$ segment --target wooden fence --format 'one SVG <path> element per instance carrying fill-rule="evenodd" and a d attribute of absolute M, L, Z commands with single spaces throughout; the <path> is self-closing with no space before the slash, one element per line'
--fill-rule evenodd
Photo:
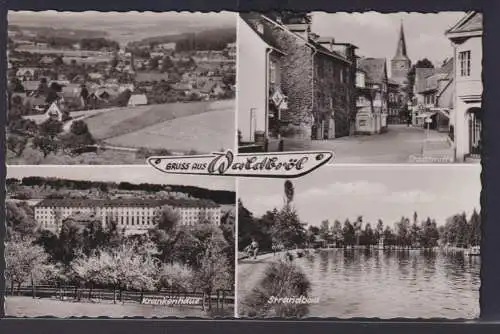
<path fill-rule="evenodd" d="M 74 286 L 66 286 L 58 287 L 47 285 L 38 285 L 36 286 L 22 286 L 13 290 L 6 288 L 5 293 L 6 296 L 21 296 L 37 298 L 46 298 L 55 299 L 63 301 L 90 301 L 96 303 L 108 301 L 112 301 L 116 303 L 144 303 L 144 298 L 161 299 L 195 298 L 200 300 L 200 303 L 190 304 L 186 304 L 180 303 L 176 305 L 185 305 L 198 306 L 205 310 L 206 308 L 211 309 L 213 305 L 218 310 L 222 310 L 226 307 L 234 305 L 235 299 L 233 291 L 227 290 L 217 290 L 210 294 L 199 292 L 192 292 L 168 291 L 164 290 L 158 291 L 139 291 L 121 290 L 103 289 L 99 288 L 93 289 Z M 172 306 L 176 304 L 165 304 L 165 306 Z"/>

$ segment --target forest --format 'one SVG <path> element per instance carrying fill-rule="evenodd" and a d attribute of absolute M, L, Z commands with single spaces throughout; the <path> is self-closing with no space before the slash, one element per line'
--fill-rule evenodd
<path fill-rule="evenodd" d="M 137 191 L 142 191 L 152 193 L 163 191 L 169 192 L 184 193 L 192 197 L 200 199 L 209 199 L 219 204 L 225 204 L 230 205 L 236 203 L 236 197 L 235 192 L 222 190 L 212 190 L 195 186 L 155 184 L 145 183 L 135 184 L 127 182 L 107 182 L 75 180 L 56 178 L 49 178 L 32 176 L 30 177 L 25 177 L 20 180 L 15 178 L 10 178 L 6 179 L 6 185 L 9 193 L 15 195 L 19 187 L 41 187 L 56 190 L 64 189 L 71 190 L 81 190 L 98 189 L 105 192 L 112 190 Z"/>
<path fill-rule="evenodd" d="M 361 215 L 353 219 L 346 219 L 342 222 L 337 219 L 330 220 L 326 219 L 316 224 L 307 224 L 301 220 L 291 201 L 287 199 L 285 207 L 272 209 L 259 217 L 255 217 L 244 205 L 240 199 L 238 203 L 238 249 L 242 250 L 251 243 L 252 239 L 259 243 L 259 249 L 263 251 L 270 251 L 273 244 L 281 244 L 290 249 L 297 247 L 302 248 L 326 247 L 363 246 L 377 245 L 382 239 L 384 246 L 395 246 L 413 248 L 432 248 L 440 246 L 448 246 L 464 248 L 481 244 L 481 217 L 475 209 L 469 216 L 464 212 L 452 215 L 446 221 L 439 224 L 436 220 L 430 217 L 420 219 L 416 211 L 409 217 L 404 216 L 397 222 L 385 222 L 381 219 L 375 222 L 368 222 Z"/>

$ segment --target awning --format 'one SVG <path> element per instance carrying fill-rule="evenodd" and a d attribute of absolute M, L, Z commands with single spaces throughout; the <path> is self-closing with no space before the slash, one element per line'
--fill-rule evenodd
<path fill-rule="evenodd" d="M 436 108 L 431 108 L 431 111 L 436 112 L 438 112 L 445 116 L 445 117 L 450 118 L 450 110 L 449 108 L 445 108 L 435 107 Z"/>
<path fill-rule="evenodd" d="M 437 113 L 436 111 L 431 111 L 429 112 L 424 112 L 420 113 L 415 117 L 418 118 L 427 118 L 431 117 Z"/>

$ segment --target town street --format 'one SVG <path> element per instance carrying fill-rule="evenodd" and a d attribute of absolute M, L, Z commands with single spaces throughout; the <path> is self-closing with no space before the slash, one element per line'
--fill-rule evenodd
<path fill-rule="evenodd" d="M 433 158 L 442 158 L 451 159 L 453 156 L 453 152 L 447 141 L 448 134 L 430 130 L 428 136 L 425 129 L 418 127 L 408 127 L 405 125 L 389 125 L 386 133 L 371 135 L 347 136 L 331 140 L 307 142 L 307 143 L 285 139 L 284 147 L 284 151 L 316 150 L 332 150 L 335 155 L 333 163 L 397 163 L 418 162 L 411 159 L 424 157 Z"/>

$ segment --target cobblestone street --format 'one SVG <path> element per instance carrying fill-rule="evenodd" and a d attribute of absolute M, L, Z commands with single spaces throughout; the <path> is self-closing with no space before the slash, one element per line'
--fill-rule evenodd
<path fill-rule="evenodd" d="M 418 127 L 408 127 L 405 125 L 389 125 L 386 133 L 376 135 L 348 136 L 326 141 L 312 141 L 304 142 L 285 139 L 284 147 L 285 151 L 316 150 L 332 150 L 335 155 L 333 163 L 393 163 L 422 162 L 433 162 L 432 159 L 451 162 L 453 158 L 453 150 L 447 140 L 447 134 L 431 130 L 427 135 L 425 129 Z"/>

